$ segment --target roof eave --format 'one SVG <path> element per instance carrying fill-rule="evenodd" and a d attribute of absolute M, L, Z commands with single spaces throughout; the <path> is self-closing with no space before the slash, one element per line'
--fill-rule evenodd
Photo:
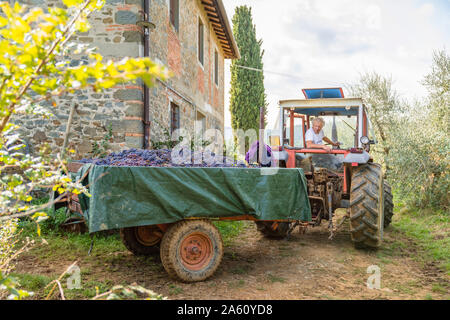
<path fill-rule="evenodd" d="M 240 59 L 240 53 L 233 35 L 232 29 L 230 25 L 226 11 L 224 6 L 222 0 L 200 0 L 201 3 L 206 14 L 209 19 L 213 29 L 216 34 L 217 38 L 220 43 L 225 59 Z"/>
<path fill-rule="evenodd" d="M 239 50 L 236 42 L 234 38 L 233 31 L 229 22 L 227 13 L 223 4 L 222 0 L 217 0 L 218 5 L 220 11 L 224 18 L 224 23 L 229 35 L 230 35 L 230 39 L 232 43 L 234 55 L 233 57 L 230 57 L 230 59 L 239 59 L 241 58 Z"/>

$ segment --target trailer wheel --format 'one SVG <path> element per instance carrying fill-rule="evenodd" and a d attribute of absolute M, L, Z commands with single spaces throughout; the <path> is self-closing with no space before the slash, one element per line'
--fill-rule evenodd
<path fill-rule="evenodd" d="M 384 228 L 387 228 L 390 224 L 392 220 L 393 214 L 393 210 L 394 206 L 393 201 L 393 197 L 392 193 L 391 188 L 387 182 L 384 182 Z"/>
<path fill-rule="evenodd" d="M 256 221 L 257 230 L 263 234 L 266 237 L 274 239 L 281 239 L 286 237 L 290 227 L 290 223 L 286 222 L 282 222 L 262 221 Z"/>
<path fill-rule="evenodd" d="M 384 183 L 380 165 L 371 163 L 355 168 L 352 174 L 350 201 L 350 228 L 351 238 L 356 248 L 378 248 L 382 243 L 384 224 Z"/>
<path fill-rule="evenodd" d="M 159 253 L 160 249 L 160 244 L 163 233 L 157 226 L 151 225 L 149 226 L 144 226 L 124 228 L 120 229 L 120 233 L 121 239 L 126 248 L 134 254 L 137 255 L 151 255 Z"/>
<path fill-rule="evenodd" d="M 202 281 L 212 276 L 219 266 L 223 256 L 223 244 L 221 235 L 217 228 L 208 220 L 187 220 L 178 222 L 169 228 L 167 232 L 165 233 L 161 243 L 161 260 L 164 267 L 170 277 L 186 282 L 191 282 Z"/>

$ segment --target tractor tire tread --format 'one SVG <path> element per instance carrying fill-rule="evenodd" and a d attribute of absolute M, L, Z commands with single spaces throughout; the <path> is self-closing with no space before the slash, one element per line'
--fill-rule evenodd
<path fill-rule="evenodd" d="M 385 201 L 379 197 L 385 195 L 379 193 L 380 189 L 383 185 L 383 178 L 380 164 L 369 163 L 368 164 L 357 167 L 352 175 L 350 199 L 350 232 L 351 238 L 356 248 L 377 248 L 381 245 L 383 228 L 385 226 L 381 222 L 383 217 L 379 212 L 382 208 L 379 201 Z"/>
<path fill-rule="evenodd" d="M 188 283 L 193 282 L 202 281 L 212 276 L 219 266 L 223 256 L 223 242 L 219 230 L 208 220 L 183 220 L 172 225 L 166 232 L 161 242 L 161 261 L 166 271 L 171 278 Z M 204 234 L 207 234 L 213 245 L 212 259 L 207 266 L 200 270 L 195 271 L 187 270 L 183 265 L 179 253 L 179 247 L 184 237 L 189 234 L 193 230 L 198 230 Z"/>

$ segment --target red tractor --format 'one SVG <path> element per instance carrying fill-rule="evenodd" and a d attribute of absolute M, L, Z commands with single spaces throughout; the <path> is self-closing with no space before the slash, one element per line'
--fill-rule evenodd
<path fill-rule="evenodd" d="M 371 145 L 376 143 L 372 130 L 366 107 L 361 98 L 344 98 L 341 88 L 303 90 L 306 99 L 284 100 L 279 102 L 279 127 L 270 137 L 274 159 L 278 159 L 280 167 L 293 168 L 299 167 L 303 168 L 308 184 L 308 192 L 313 220 L 311 224 L 317 226 L 324 220 L 328 220 L 332 239 L 337 227 L 336 208 L 346 208 L 347 215 L 341 217 L 341 225 L 347 217 L 350 221 L 351 238 L 357 248 L 377 248 L 381 245 L 383 237 L 383 229 L 389 226 L 393 213 L 393 199 L 390 186 L 384 181 L 381 165 L 373 162 L 373 157 L 369 154 Z M 341 125 L 350 127 L 351 134 L 347 134 L 346 148 L 334 147 L 330 150 L 307 148 L 305 133 L 311 126 L 312 117 L 320 117 L 324 119 L 333 119 L 332 140 L 337 140 L 336 117 Z M 283 237 L 291 231 L 293 226 L 285 222 L 278 224 L 275 229 L 271 223 L 257 222 L 258 229 L 267 236 Z"/>

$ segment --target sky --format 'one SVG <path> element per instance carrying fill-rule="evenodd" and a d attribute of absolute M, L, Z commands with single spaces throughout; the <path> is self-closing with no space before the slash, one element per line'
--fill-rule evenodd
<path fill-rule="evenodd" d="M 268 128 L 272 127 L 276 117 L 279 100 L 302 98 L 301 88 L 341 87 L 357 81 L 361 73 L 375 71 L 385 76 L 392 76 L 395 88 L 404 99 L 421 98 L 427 93 L 420 83 L 431 67 L 433 50 L 450 49 L 450 0 L 425 1 L 421 0 L 268 0 L 223 0 L 230 24 L 235 11 L 235 6 L 246 5 L 252 8 L 253 22 L 256 26 L 257 39 L 263 39 L 265 88 L 268 106 Z M 230 72 L 230 60 L 225 61 L 225 127 L 231 127 L 231 118 L 229 110 Z"/>

